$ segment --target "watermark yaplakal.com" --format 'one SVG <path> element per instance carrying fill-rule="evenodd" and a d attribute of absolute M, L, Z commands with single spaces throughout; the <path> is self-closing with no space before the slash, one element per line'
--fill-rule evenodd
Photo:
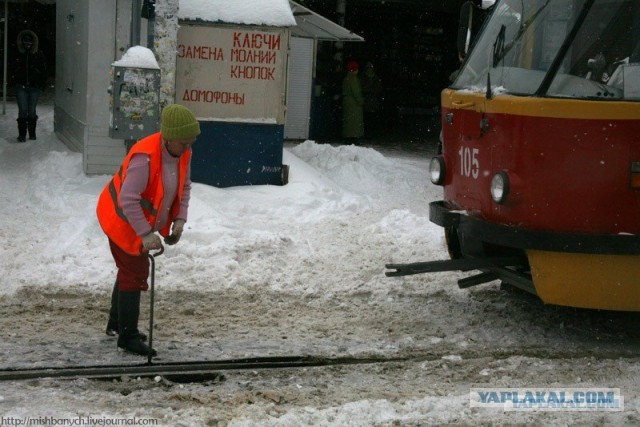
<path fill-rule="evenodd" d="M 624 398 L 620 394 L 620 389 L 616 388 L 471 388 L 470 393 L 470 407 L 483 408 L 498 408 L 508 411 L 528 410 L 547 411 L 622 411 L 624 407 Z"/>

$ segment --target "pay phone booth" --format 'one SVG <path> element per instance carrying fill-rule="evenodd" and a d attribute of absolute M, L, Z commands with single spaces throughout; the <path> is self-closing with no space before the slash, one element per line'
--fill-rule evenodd
<path fill-rule="evenodd" d="M 160 126 L 160 69 L 148 68 L 141 67 L 139 64 L 120 61 L 113 64 L 111 69 L 110 106 L 110 116 L 109 137 L 116 139 L 123 139 L 128 150 L 138 140 L 159 130 Z"/>

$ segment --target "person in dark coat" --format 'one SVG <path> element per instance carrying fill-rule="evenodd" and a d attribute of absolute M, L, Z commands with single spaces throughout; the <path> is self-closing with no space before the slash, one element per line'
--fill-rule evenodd
<path fill-rule="evenodd" d="M 38 117 L 36 109 L 38 100 L 45 87 L 47 78 L 47 69 L 45 57 L 39 49 L 39 40 L 36 34 L 30 30 L 22 30 L 17 37 L 17 53 L 12 72 L 12 79 L 16 89 L 16 95 L 18 106 L 18 142 L 25 142 L 28 130 L 30 140 L 36 140 L 36 126 Z"/>
<path fill-rule="evenodd" d="M 347 62 L 347 76 L 343 79 L 342 89 L 343 111 L 343 118 L 342 137 L 347 139 L 354 140 L 364 137 L 363 99 L 361 85 L 358 75 L 359 68 L 358 63 L 354 61 Z"/>

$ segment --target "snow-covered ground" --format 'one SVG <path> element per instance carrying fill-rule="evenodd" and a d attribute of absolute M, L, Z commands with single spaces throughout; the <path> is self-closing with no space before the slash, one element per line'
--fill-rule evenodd
<path fill-rule="evenodd" d="M 290 165 L 289 185 L 218 188 L 194 183 L 189 219 L 181 242 L 157 259 L 154 345 L 161 361 L 210 360 L 277 355 L 370 356 L 402 359 L 387 363 L 284 370 L 230 371 L 204 382 L 182 384 L 160 378 L 124 378 L 120 381 L 48 379 L 0 383 L 0 425 L 9 425 L 9 419 L 48 417 L 79 420 L 154 419 L 160 425 L 326 425 L 531 424 L 640 425 L 638 410 L 638 343 L 640 319 L 636 314 L 606 313 L 545 306 L 533 297 L 492 284 L 465 291 L 456 288 L 457 272 L 388 279 L 384 264 L 447 258 L 441 229 L 428 220 L 428 202 L 441 198 L 441 189 L 427 182 L 428 149 L 418 156 L 401 152 L 401 147 L 332 146 L 310 142 L 286 145 L 284 162 Z M 45 101 L 39 108 L 38 140 L 16 144 L 16 104 L 12 104 L 0 123 L 0 368 L 136 363 L 141 358 L 117 352 L 114 339 L 103 334 L 115 271 L 107 243 L 93 213 L 98 194 L 111 177 L 83 175 L 81 153 L 70 152 L 53 134 L 53 106 Z M 624 398 L 624 412 L 508 412 L 470 407 L 469 390 L 473 387 L 619 387 Z"/>

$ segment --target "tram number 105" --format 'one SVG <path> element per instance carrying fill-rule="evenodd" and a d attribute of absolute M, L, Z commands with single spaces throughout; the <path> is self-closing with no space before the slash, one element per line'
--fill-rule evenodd
<path fill-rule="evenodd" d="M 461 175 L 468 177 L 478 178 L 479 174 L 480 167 L 478 158 L 479 152 L 479 148 L 460 147 L 458 154 L 459 154 L 460 158 L 460 167 Z"/>

